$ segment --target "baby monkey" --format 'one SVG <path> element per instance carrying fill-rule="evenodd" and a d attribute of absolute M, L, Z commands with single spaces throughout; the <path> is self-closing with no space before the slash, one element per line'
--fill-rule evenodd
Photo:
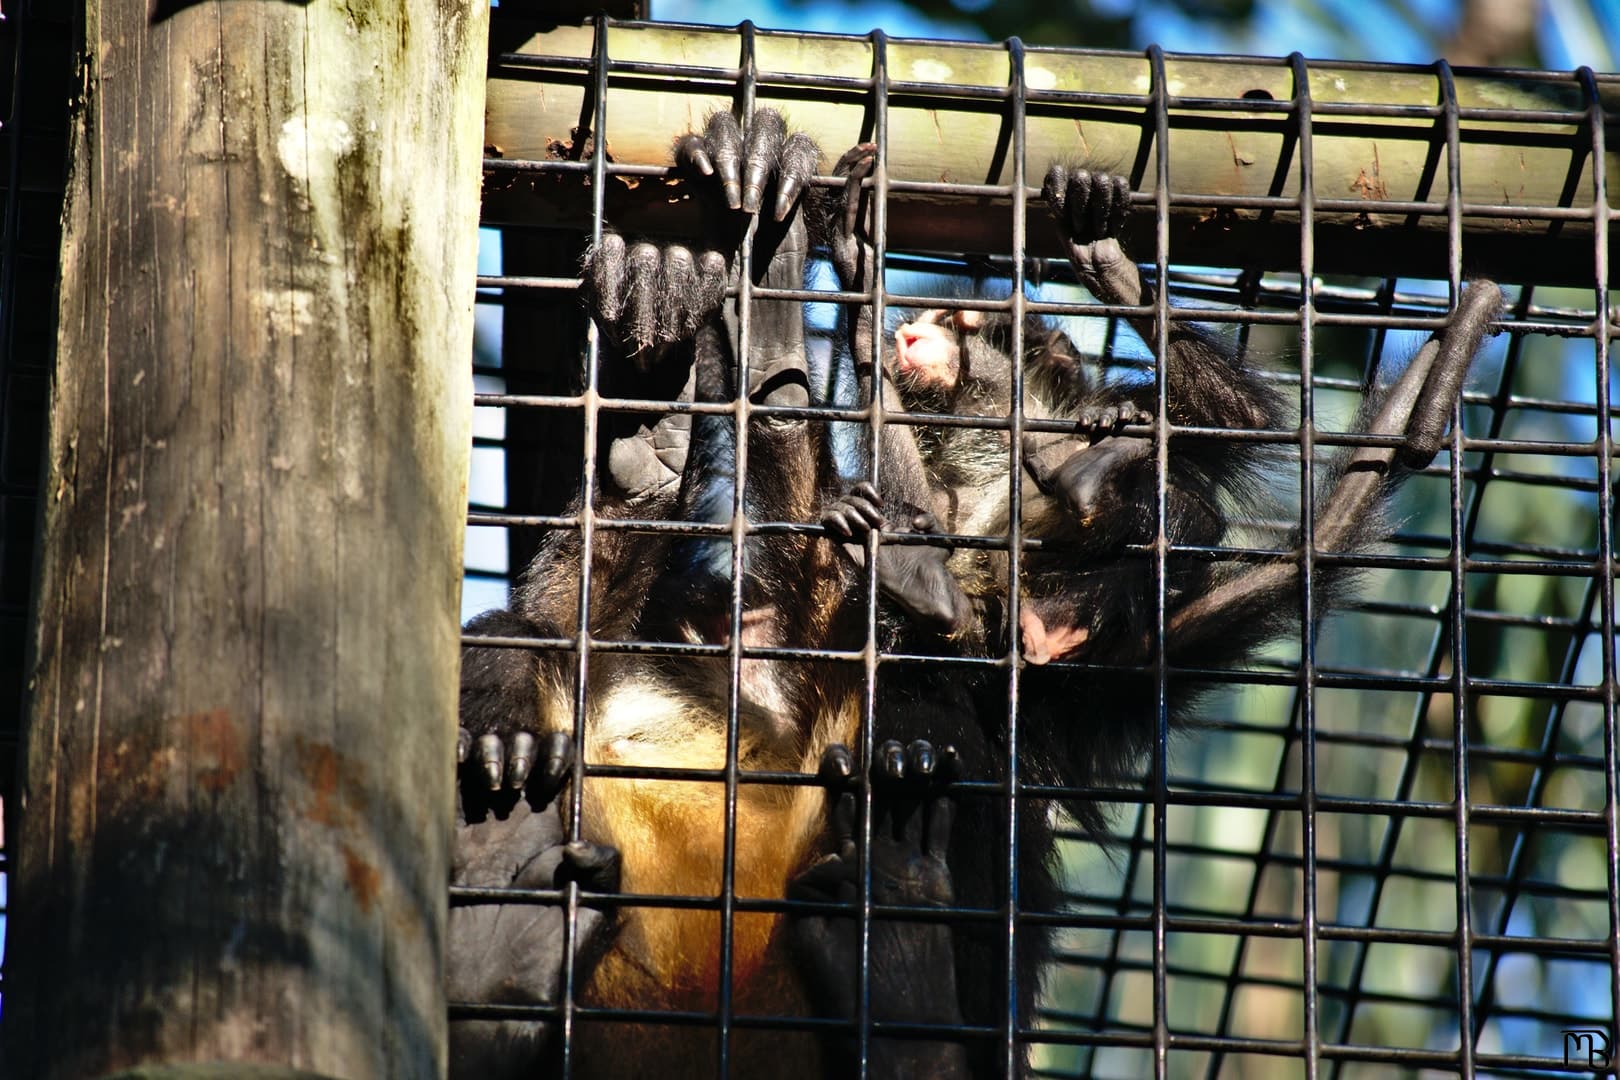
<path fill-rule="evenodd" d="M 1156 610 L 1152 560 L 1145 553 L 1158 536 L 1157 461 L 1151 432 L 1129 430 L 1153 423 L 1158 403 L 1153 382 L 1117 382 L 1083 361 L 1066 335 L 1036 315 L 1022 321 L 1022 414 L 1041 428 L 1021 439 L 1020 532 L 1040 543 L 1023 554 L 1017 624 L 1025 660 L 1036 664 L 1066 658 L 1140 663 L 1147 655 Z M 880 370 L 907 412 L 944 414 L 938 425 L 896 425 L 884 445 L 880 489 L 888 505 L 927 506 L 939 531 L 956 536 L 1010 536 L 1009 426 L 973 426 L 970 419 L 1007 417 L 1013 389 L 1014 321 L 1000 313 L 936 308 L 900 326 Z M 1341 452 L 1321 468 L 1314 533 L 1319 550 L 1354 550 L 1383 538 L 1382 508 L 1401 478 L 1436 455 L 1466 371 L 1502 301 L 1499 288 L 1478 280 L 1464 287 L 1451 329 L 1427 343 L 1393 390 L 1371 397 L 1355 429 L 1403 437 L 1404 446 Z M 1171 652 L 1200 652 L 1229 632 L 1250 647 L 1284 628 L 1296 611 L 1297 563 L 1243 568 L 1172 555 L 1165 566 Z M 1247 354 L 1176 320 L 1165 329 L 1163 377 L 1169 423 L 1178 427 L 1268 431 L 1292 424 L 1290 411 Z M 1232 521 L 1260 515 L 1263 466 L 1281 460 L 1252 440 L 1177 434 L 1167 459 L 1163 532 L 1172 546 L 1213 547 L 1222 543 Z M 1055 164 L 1042 185 L 1080 283 L 1106 306 L 1151 307 L 1155 297 L 1118 241 L 1132 198 L 1125 177 Z M 907 612 L 925 608 L 972 613 L 946 629 L 965 649 L 999 651 L 1008 631 L 1007 552 L 962 546 L 947 564 L 967 604 L 908 594 L 884 579 L 885 590 Z M 872 279 L 872 251 L 861 235 L 858 187 L 846 188 L 845 233 L 833 241 L 834 262 L 851 286 Z M 1351 573 L 1323 566 L 1316 575 L 1327 608 L 1347 590 Z M 839 166 L 854 182 L 872 170 L 872 157 L 857 148 Z M 1157 356 L 1160 328 L 1152 317 L 1126 319 Z M 871 362 L 867 335 L 857 332 L 850 340 L 857 370 Z"/>

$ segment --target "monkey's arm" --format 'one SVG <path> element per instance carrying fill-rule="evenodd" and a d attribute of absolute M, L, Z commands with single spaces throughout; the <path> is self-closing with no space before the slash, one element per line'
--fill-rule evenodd
<path fill-rule="evenodd" d="M 458 794 L 452 866 L 452 885 L 520 889 L 551 889 L 575 880 L 589 891 L 617 892 L 620 859 L 617 850 L 585 842 L 567 843 L 562 821 L 551 803 L 572 762 L 572 746 L 565 736 L 551 748 L 561 767 L 533 775 L 525 796 L 511 790 L 491 795 L 481 768 L 464 771 Z M 555 1005 L 560 991 L 565 953 L 564 909 L 551 903 L 453 903 L 446 928 L 446 995 L 453 1004 Z M 454 1019 L 449 1028 L 449 1076 L 454 1080 L 513 1080 L 534 1075 L 551 1052 L 552 1023 L 536 1019 Z M 614 923 L 610 912 L 581 906 L 576 921 L 574 943 L 576 983 L 584 986 L 594 963 L 611 941 Z"/>
<path fill-rule="evenodd" d="M 1126 177 L 1056 164 L 1049 168 L 1042 190 L 1065 241 L 1068 257 L 1082 283 L 1104 304 L 1127 306 L 1152 305 L 1156 297 L 1124 250 L 1118 238 L 1130 210 L 1130 187 Z M 1220 345 L 1186 323 L 1174 322 L 1168 328 L 1166 390 L 1172 422 L 1185 425 L 1257 429 L 1267 427 L 1275 418 L 1278 405 L 1263 383 L 1254 379 L 1241 354 Z M 1153 317 L 1133 317 L 1130 323 L 1150 349 L 1157 352 L 1159 326 Z"/>
<path fill-rule="evenodd" d="M 875 491 L 865 484 L 829 509 L 822 519 L 832 532 L 857 542 L 872 528 L 882 528 L 889 516 L 896 531 L 932 532 L 933 487 L 910 426 L 893 424 L 883 427 Z M 942 546 L 890 545 L 878 548 L 878 587 L 925 629 L 947 635 L 962 631 L 972 618 L 971 604 L 945 563 L 951 552 Z M 869 291 L 877 279 L 876 252 L 868 237 L 872 195 L 862 190 L 861 182 L 877 171 L 876 146 L 862 143 L 847 151 L 835 166 L 835 174 L 846 178 L 842 198 L 826 225 L 835 268 L 846 291 Z M 875 314 L 871 304 L 860 304 L 849 324 L 848 344 L 856 371 L 858 401 L 875 404 L 874 385 L 880 379 L 885 408 L 894 408 L 902 401 L 898 390 L 883 368 L 881 355 L 873 353 Z M 863 558 L 858 547 L 845 545 L 846 553 L 860 565 Z"/>
<path fill-rule="evenodd" d="M 948 908 L 955 899 L 946 859 L 955 809 L 944 788 L 957 774 L 955 750 L 918 740 L 906 746 L 892 740 L 880 747 L 872 770 L 873 798 L 872 846 L 868 854 L 874 904 Z M 962 1020 L 955 976 L 955 956 L 950 927 L 942 922 L 909 922 L 881 917 L 870 924 L 867 983 L 872 1019 L 897 1023 L 959 1025 Z M 857 924 L 852 916 L 798 915 L 789 926 L 794 952 L 819 1014 L 844 1020 L 857 1017 L 862 967 Z M 836 744 L 824 754 L 819 773 L 828 790 L 831 851 L 789 886 L 791 899 L 852 904 L 860 899 L 856 792 L 851 784 L 855 759 L 846 747 Z M 868 1045 L 870 1075 L 903 1080 L 964 1080 L 970 1075 L 965 1048 L 958 1042 L 917 1038 L 873 1037 Z M 825 1038 L 825 1076 L 842 1077 L 855 1073 L 859 1044 L 853 1037 L 839 1036 Z"/>
<path fill-rule="evenodd" d="M 1346 552 L 1377 540 L 1383 531 L 1383 505 L 1410 471 L 1427 466 L 1439 450 L 1468 368 L 1505 301 L 1495 283 L 1478 278 L 1465 285 L 1449 326 L 1427 341 L 1391 389 L 1362 413 L 1367 434 L 1405 437 L 1397 447 L 1359 447 L 1329 465 L 1313 524 L 1314 547 L 1321 552 Z M 1299 565 L 1291 561 L 1254 567 L 1231 576 L 1171 613 L 1166 627 L 1169 658 L 1207 657 L 1212 649 L 1225 651 L 1268 636 L 1298 613 Z M 1329 597 L 1341 589 L 1348 575 L 1344 568 L 1324 567 L 1316 570 L 1316 586 Z"/>

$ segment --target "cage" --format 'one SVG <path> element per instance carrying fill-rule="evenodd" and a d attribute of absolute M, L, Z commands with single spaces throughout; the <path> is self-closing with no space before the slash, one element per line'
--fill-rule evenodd
<path fill-rule="evenodd" d="M 1017 936 L 1050 932 L 1052 949 L 1034 1010 L 951 1031 L 875 1022 L 869 991 L 851 1028 L 864 1063 L 875 1035 L 962 1040 L 1038 1076 L 1537 1075 L 1604 1068 L 1617 991 L 1612 375 L 1606 172 L 1615 78 L 1591 73 L 1461 70 L 1243 57 L 1116 53 L 825 36 L 612 22 L 552 28 L 506 18 L 493 27 L 477 356 L 477 411 L 464 616 L 506 604 L 508 587 L 554 530 L 585 547 L 620 530 L 715 536 L 815 535 L 816 521 L 743 521 L 741 500 L 707 525 L 579 513 L 576 498 L 602 499 L 603 427 L 612 416 L 753 415 L 746 398 L 705 407 L 602 389 L 607 353 L 579 303 L 581 254 L 604 233 L 693 236 L 696 201 L 668 169 L 670 143 L 714 111 L 777 107 L 825 153 L 815 186 L 835 198 L 842 182 L 825 174 L 844 146 L 870 141 L 887 168 L 873 186 L 880 273 L 863 297 L 886 317 L 940 306 L 1038 316 L 1064 329 L 1087 359 L 1151 387 L 1165 359 L 1122 318 L 1142 314 L 1162 328 L 1196 322 L 1265 364 L 1266 379 L 1295 409 L 1269 431 L 1168 428 L 1171 457 L 1192 438 L 1264 441 L 1269 513 L 1238 522 L 1215 546 L 1136 545 L 1160 586 L 1176 560 L 1234 563 L 1302 559 L 1308 584 L 1321 566 L 1355 566 L 1361 587 L 1312 634 L 1312 586 L 1291 632 L 1220 670 L 1144 658 L 1149 748 L 1129 781 L 1054 793 L 1011 750 L 1000 780 L 964 776 L 954 795 L 1008 805 L 1062 795 L 1107 808 L 1105 836 L 1051 811 L 1061 902 L 1048 910 L 1022 906 L 1016 859 L 1001 859 L 1003 903 L 933 916 L 1005 935 L 990 994 L 1018 1003 Z M 730 750 L 720 767 L 658 769 L 584 760 L 572 789 L 616 779 L 712 785 L 725 809 L 723 888 L 680 895 L 520 889 L 500 901 L 595 906 L 709 909 L 723 984 L 699 1006 L 676 1013 L 602 1007 L 570 964 L 560 1000 L 536 1006 L 452 1001 L 452 1018 L 539 1017 L 554 1021 L 566 1067 L 590 1071 L 589 1030 L 699 1031 L 719 1070 L 742 1068 L 748 1034 L 816 1024 L 757 1010 L 724 982 L 743 918 L 807 909 L 738 888 L 738 803 L 750 789 L 815 784 L 813 775 L 739 767 L 737 698 L 742 664 L 812 659 L 859 672 L 866 756 L 886 730 L 874 679 L 901 664 L 960 672 L 967 657 L 884 652 L 871 580 L 858 594 L 869 636 L 843 649 L 814 642 L 681 644 L 600 633 L 579 620 L 548 640 L 467 635 L 465 644 L 555 650 L 583 687 L 572 722 L 583 737 L 592 658 L 709 656 L 730 664 Z M 1471 370 L 1446 450 L 1399 492 L 1388 541 L 1354 552 L 1291 553 L 1289 539 L 1339 448 L 1357 445 L 1355 404 L 1444 321 L 1468 273 L 1503 285 L 1507 305 Z M 1145 314 L 1099 304 L 1078 286 L 1038 192 L 1046 161 L 1084 159 L 1127 175 L 1135 197 L 1124 241 L 1159 297 Z M 790 416 L 855 438 L 964 425 L 1037 430 L 1016 395 L 1006 416 L 941 418 L 822 391 Z M 809 353 L 821 359 L 848 347 L 839 313 L 858 306 L 819 263 L 803 291 L 762 295 L 805 305 Z M 1015 633 L 983 659 L 1006 685 L 1004 723 L 1016 747 L 1023 679 Z M 1167 697 L 1186 679 L 1211 687 L 1185 725 L 1170 726 Z M 865 933 L 895 912 L 873 902 L 869 876 L 850 912 Z M 958 545 L 1039 550 L 1015 521 L 1007 537 L 953 538 Z M 497 890 L 452 888 L 452 905 L 491 902 Z M 594 602 L 612 604 L 614 584 L 584 576 Z M 724 609 L 742 619 L 741 585 Z M 738 309 L 761 300 L 743 283 Z"/>
<path fill-rule="evenodd" d="M 1214 545 L 1136 545 L 1132 553 L 1162 589 L 1171 566 L 1279 564 L 1360 571 L 1352 602 L 1314 611 L 1239 664 L 1214 668 L 1144 659 L 1149 748 L 1128 777 L 1063 791 L 1031 780 L 1015 753 L 1000 779 L 966 775 L 950 789 L 958 802 L 1006 807 L 1064 796 L 1107 810 L 1101 834 L 1052 813 L 1060 902 L 1035 908 L 1016 900 L 1017 860 L 1002 860 L 1004 904 L 915 911 L 873 900 L 869 874 L 843 908 L 762 894 L 737 882 L 738 829 L 722 821 L 719 887 L 689 890 L 452 887 L 452 905 L 555 905 L 575 938 L 590 911 L 710 912 L 712 950 L 724 973 L 747 921 L 842 911 L 861 934 L 897 922 L 990 934 L 1004 943 L 983 991 L 1010 1004 L 1032 990 L 1010 943 L 1050 932 L 1053 945 L 1032 1010 L 950 1027 L 886 1021 L 868 986 L 853 1020 L 758 1009 L 723 978 L 697 1008 L 602 1006 L 567 949 L 560 994 L 547 1004 L 452 1000 L 451 1018 L 542 1018 L 567 1072 L 589 1073 L 596 1047 L 647 1026 L 686 1033 L 704 1052 L 696 1067 L 741 1074 L 742 1046 L 760 1033 L 844 1034 L 868 1068 L 874 1040 L 955 1041 L 1040 1076 L 1549 1075 L 1606 1071 L 1620 981 L 1620 815 L 1616 801 L 1614 450 L 1607 170 L 1617 76 L 1044 49 L 611 22 L 570 28 L 497 15 L 493 30 L 465 617 L 507 604 L 512 583 L 553 535 L 587 548 L 616 536 L 820 539 L 815 519 L 748 521 L 727 506 L 723 524 L 579 515 L 574 498 L 600 495 L 604 418 L 772 416 L 744 399 L 691 407 L 645 391 L 601 392 L 607 358 L 580 301 L 580 256 L 607 226 L 631 236 L 693 236 L 697 207 L 668 167 L 670 142 L 714 111 L 780 107 L 826 154 L 814 186 L 828 198 L 842 190 L 827 168 L 846 145 L 870 139 L 887 171 L 873 186 L 885 275 L 859 295 L 842 290 L 822 260 L 804 289 L 775 296 L 806 308 L 808 352 L 828 368 L 849 342 L 840 318 L 866 301 L 886 314 L 938 306 L 1042 317 L 1065 331 L 1089 364 L 1148 387 L 1164 365 L 1116 305 L 1100 304 L 1079 288 L 1038 190 L 1048 160 L 1086 158 L 1126 175 L 1135 194 L 1124 240 L 1158 297 L 1146 315 L 1158 328 L 1198 323 L 1255 357 L 1292 413 L 1267 430 L 1190 428 L 1166 415 L 1122 433 L 1175 453 L 1199 440 L 1271 446 L 1262 507 Z M 70 48 L 66 15 L 36 5 L 0 28 L 6 59 L 51 70 L 17 77 L 9 104 L 4 306 L 4 541 L 0 594 L 10 701 L 18 699 L 49 312 Z M 1288 546 L 1336 452 L 1359 444 L 1356 404 L 1442 327 L 1468 274 L 1489 275 L 1508 302 L 1472 368 L 1446 450 L 1398 493 L 1388 540 L 1363 551 L 1298 554 Z M 739 682 L 743 662 L 827 664 L 860 685 L 857 752 L 871 757 L 885 729 L 875 684 L 885 671 L 993 672 L 1009 703 L 997 720 L 1017 732 L 1026 678 L 1016 634 L 992 657 L 885 650 L 874 635 L 883 600 L 860 574 L 850 603 L 869 631 L 836 647 L 658 642 L 573 624 L 557 639 L 466 637 L 467 644 L 548 654 L 578 673 L 625 656 L 719 663 Z M 570 834 L 585 835 L 578 798 L 592 783 L 694 784 L 717 795 L 723 820 L 749 792 L 822 793 L 810 769 L 745 769 L 733 739 L 722 767 L 658 768 L 581 761 L 563 805 Z M 1003 417 L 876 414 L 843 390 L 778 413 L 847 439 L 961 428 L 1042 430 L 1017 399 Z M 951 538 L 959 550 L 1042 550 L 1015 526 L 1010 535 Z M 1208 691 L 1173 730 L 1164 701 L 1188 681 Z M 15 709 L 0 712 L 0 764 L 10 765 Z M 730 590 L 725 611 L 741 620 L 744 596 Z M 583 725 L 590 682 L 568 721 Z M 1085 675 L 1084 657 L 1052 665 Z M 940 541 L 884 535 L 899 547 Z"/>

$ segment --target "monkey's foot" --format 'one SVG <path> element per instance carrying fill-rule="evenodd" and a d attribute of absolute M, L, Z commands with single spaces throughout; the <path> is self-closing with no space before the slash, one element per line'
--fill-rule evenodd
<path fill-rule="evenodd" d="M 1069 453 L 1059 462 L 1054 460 L 1070 448 L 1068 444 L 1059 443 L 1043 447 L 1026 435 L 1023 458 L 1026 471 L 1042 493 L 1058 500 L 1082 529 L 1116 526 L 1126 511 L 1127 493 L 1136 482 L 1135 472 L 1150 463 L 1153 443 L 1150 439 L 1109 437 L 1093 445 Z"/>
<path fill-rule="evenodd" d="M 945 546 L 884 544 L 878 548 L 877 571 L 879 591 L 901 607 L 923 630 L 948 636 L 964 629 L 972 617 L 971 605 L 954 575 L 946 568 L 952 550 Z M 829 533 L 844 539 L 843 550 L 856 566 L 864 566 L 864 539 L 872 530 L 886 527 L 883 501 L 876 488 L 864 480 L 824 510 L 821 521 Z M 924 533 L 937 532 L 937 523 L 931 513 L 915 510 L 905 524 L 890 531 Z"/>
<path fill-rule="evenodd" d="M 718 181 L 717 201 L 724 207 L 706 227 L 706 235 L 724 243 L 721 247 L 696 249 L 677 243 L 628 242 L 617 234 L 608 233 L 584 258 L 584 292 L 601 331 L 645 372 L 657 364 L 675 343 L 692 340 L 701 325 L 721 308 L 727 288 L 736 284 L 734 260 L 749 219 L 758 214 L 768 193 L 774 193 L 773 220 L 780 223 L 791 215 L 816 168 L 820 152 L 806 133 L 789 133 L 780 114 L 770 109 L 758 109 L 746 129 L 728 111 L 712 114 L 703 133 L 690 132 L 675 141 L 674 165 L 693 181 Z"/>
<path fill-rule="evenodd" d="M 892 740 L 879 747 L 870 772 L 873 816 L 868 860 L 874 904 L 936 908 L 951 906 L 955 898 L 946 859 L 955 809 L 946 789 L 960 771 L 954 749 L 918 740 L 907 746 Z M 951 931 L 946 923 L 880 917 L 871 923 L 868 974 L 872 1015 L 878 1019 L 927 1023 L 957 1023 L 960 1015 Z M 836 745 L 825 751 L 818 775 L 828 792 L 831 851 L 788 886 L 790 899 L 846 904 L 860 900 L 860 883 L 857 838 L 858 798 L 854 756 L 845 746 Z M 826 1015 L 847 1018 L 855 1016 L 861 972 L 858 925 L 853 916 L 813 914 L 794 917 L 790 927 L 791 941 L 818 1008 Z M 888 1039 L 888 1053 L 941 1053 L 941 1046 Z M 937 1075 L 931 1072 L 884 1072 L 878 1075 Z"/>
<path fill-rule="evenodd" d="M 560 904 L 484 902 L 453 900 L 446 929 L 445 986 L 450 1003 L 539 1005 L 555 1003 L 560 996 L 566 949 L 566 908 Z M 506 817 L 457 826 L 452 853 L 452 884 L 478 888 L 551 889 L 576 881 L 588 892 L 618 893 L 621 861 L 617 849 L 583 841 L 567 842 L 562 819 L 556 812 L 534 808 L 520 800 Z M 449 1028 L 449 1074 L 454 1080 L 538 1075 L 551 1051 L 552 1024 L 542 1020 L 452 1018 Z M 572 941 L 577 986 L 588 981 L 593 963 L 609 945 L 616 922 L 613 910 L 583 904 L 578 908 Z"/>

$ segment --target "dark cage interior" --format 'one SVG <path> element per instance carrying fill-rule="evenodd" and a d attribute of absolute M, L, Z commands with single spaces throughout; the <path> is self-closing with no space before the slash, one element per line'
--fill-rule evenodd
<path fill-rule="evenodd" d="M 503 983 L 485 958 L 485 997 L 451 1001 L 452 1026 L 503 1019 L 575 1075 L 651 1052 L 661 1072 L 754 1075 L 762 1046 L 781 1075 L 848 1052 L 879 1076 L 927 1043 L 966 1055 L 975 1073 L 1061 1076 L 1544 1075 L 1604 1065 L 1620 983 L 1617 891 L 1614 479 L 1606 170 L 1620 80 L 1613 76 L 1037 49 L 612 23 L 570 29 L 497 18 L 493 27 L 465 610 L 566 611 L 567 619 L 487 618 L 468 627 L 469 660 L 543 674 L 539 724 L 583 747 L 558 798 L 553 839 L 619 843 L 625 871 L 476 878 L 461 870 L 452 910 L 515 917 L 478 948 L 545 941 L 550 967 Z M 1432 332 L 1459 341 L 1468 280 L 1504 294 L 1464 381 L 1455 426 L 1384 510 L 1342 499 L 1359 463 L 1397 446 L 1357 405 L 1397 377 Z M 802 283 L 773 277 L 792 238 L 767 185 L 759 218 L 712 201 L 690 140 L 718 110 L 751 131 L 773 110 L 822 150 L 801 205 L 812 255 Z M 813 689 L 827 726 L 880 774 L 885 739 L 978 740 L 1000 759 L 894 793 L 892 776 L 854 785 L 864 813 L 817 822 L 829 780 L 795 704 Z M 891 365 L 901 324 L 953 333 L 964 364 L 981 325 L 1006 332 L 1000 406 L 853 374 L 878 343 Z M 717 741 L 655 754 L 628 687 L 705 681 Z M 966 633 L 943 637 L 886 573 L 939 574 L 979 573 Z M 892 847 L 936 842 L 897 821 L 956 810 L 946 892 L 903 888 Z M 818 507 L 784 497 L 797 477 L 837 501 L 864 480 L 883 488 L 882 534 L 836 538 Z M 1130 202 L 1095 201 L 1056 222 L 1048 162 L 1123 175 Z M 668 261 L 672 243 L 720 247 L 741 265 L 704 346 L 701 271 Z M 1075 461 L 1139 459 L 1140 492 L 1039 473 L 1042 447 L 1065 441 Z M 932 520 L 904 522 L 883 476 L 899 446 L 916 448 L 932 488 Z M 1214 366 L 1257 420 L 1237 423 L 1177 382 L 1176 364 Z M 836 889 L 808 889 L 793 829 L 807 829 L 854 868 Z M 1138 302 L 1079 265 L 1117 235 L 1147 284 Z M 760 982 L 838 980 L 846 944 L 854 985 L 785 1007 Z M 1099 540 L 1071 543 L 1033 517 L 1040 506 L 1100 515 Z M 643 275 L 618 268 L 615 236 L 662 245 Z M 521 750 L 506 730 L 473 752 L 472 780 Z M 999 533 L 963 527 L 991 488 L 1006 512 Z M 797 394 L 764 377 L 789 351 L 800 359 Z M 828 959 L 773 945 L 811 924 Z M 853 232 L 885 272 L 847 274 Z M 560 913 L 550 937 L 516 915 L 526 903 Z M 1194 601 L 1217 610 L 1218 636 L 1190 631 Z M 1037 393 L 1062 379 L 1091 390 L 1037 407 Z M 971 454 L 996 483 L 950 485 Z M 693 951 L 666 971 L 655 938 Z M 1218 597 L 1235 580 L 1254 591 L 1245 606 Z"/>

